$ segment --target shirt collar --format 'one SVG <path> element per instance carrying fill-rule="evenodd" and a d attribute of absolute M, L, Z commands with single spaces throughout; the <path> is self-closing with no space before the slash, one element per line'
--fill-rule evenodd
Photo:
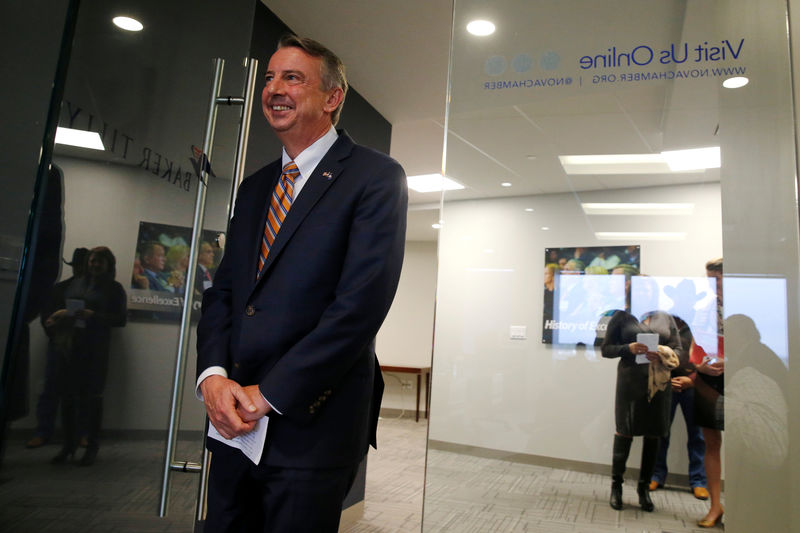
<path fill-rule="evenodd" d="M 301 152 L 294 160 L 299 170 L 302 177 L 307 179 L 313 172 L 316 167 L 339 137 L 335 129 L 332 124 L 330 129 L 321 137 L 310 146 Z M 282 151 L 282 167 L 291 161 L 284 147 Z"/>

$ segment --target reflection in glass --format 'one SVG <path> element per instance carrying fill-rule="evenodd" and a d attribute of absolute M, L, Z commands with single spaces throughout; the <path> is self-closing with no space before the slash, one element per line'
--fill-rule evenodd
<path fill-rule="evenodd" d="M 717 327 L 716 285 L 704 277 L 686 278 L 667 276 L 636 276 L 632 278 L 631 293 L 631 308 L 633 316 L 641 316 L 647 311 L 655 308 L 664 310 L 683 321 L 691 331 L 695 343 L 701 346 L 710 353 L 717 353 Z"/>
<path fill-rule="evenodd" d="M 103 246 L 90 249 L 82 275 L 75 276 L 68 282 L 53 290 L 49 305 L 50 311 L 42 311 L 42 322 L 50 340 L 49 346 L 53 352 L 47 356 L 54 360 L 54 372 L 58 374 L 62 416 L 63 444 L 60 452 L 50 461 L 54 464 L 63 464 L 71 459 L 81 441 L 85 439 L 86 450 L 78 463 L 82 466 L 90 466 L 94 464 L 99 450 L 103 408 L 103 401 L 111 348 L 111 329 L 125 326 L 127 320 L 126 295 L 122 285 L 116 281 L 116 259 L 108 247 Z"/>
<path fill-rule="evenodd" d="M 241 94 L 244 71 L 236 68 L 249 53 L 254 3 L 245 1 L 227 2 L 224 10 L 213 4 L 135 0 L 124 10 L 145 24 L 142 32 L 123 31 L 111 22 L 120 12 L 109 2 L 87 0 L 80 2 L 75 30 L 64 80 L 64 99 L 50 112 L 58 118 L 59 132 L 51 166 L 59 193 L 53 208 L 33 212 L 32 229 L 51 233 L 44 247 L 27 258 L 32 265 L 48 266 L 46 274 L 30 280 L 38 296 L 16 304 L 31 311 L 21 367 L 28 372 L 15 375 L 2 385 L 12 387 L 19 408 L 4 443 L 0 528 L 17 531 L 111 529 L 122 521 L 141 532 L 157 519 L 157 479 L 161 472 L 178 332 L 177 318 L 160 321 L 132 284 L 158 265 L 167 290 L 160 293 L 178 301 L 185 292 L 185 272 L 204 265 L 190 265 L 175 241 L 161 247 L 162 257 L 142 261 L 137 249 L 140 222 L 191 229 L 197 179 L 192 164 L 192 146 L 201 144 L 215 57 L 224 57 L 230 66 L 223 90 L 230 94 Z M 227 226 L 227 209 L 238 113 L 220 112 L 216 136 L 221 147 L 215 153 L 216 177 L 209 178 L 206 217 L 208 244 Z M 204 412 L 189 386 L 177 458 L 188 461 L 200 461 Z M 159 528 L 191 529 L 199 476 L 183 474 L 174 478 L 173 491 L 182 495 Z M 61 137 L 68 128 L 101 142 L 93 149 Z M 27 42 L 45 48 L 60 36 L 33 34 Z M 150 315 L 126 313 L 137 305 Z M 215 31 L 198 32 L 211 19 Z M 213 275 L 214 254 L 205 269 Z"/>
<path fill-rule="evenodd" d="M 758 333 L 758 341 L 766 345 L 783 363 L 787 368 L 789 364 L 788 333 L 788 320 L 786 279 L 773 277 L 748 277 L 726 276 L 723 283 L 723 289 L 726 296 L 725 303 L 725 318 L 729 319 L 732 315 L 741 315 L 749 317 Z"/>
<path fill-rule="evenodd" d="M 72 276 L 54 285 L 50 291 L 47 304 L 41 308 L 40 318 L 48 338 L 46 350 L 43 386 L 36 402 L 36 428 L 34 437 L 25 443 L 27 448 L 37 448 L 46 444 L 53 437 L 60 398 L 60 393 L 64 387 L 62 382 L 65 376 L 58 370 L 62 363 L 63 354 L 58 353 L 65 347 L 56 334 L 57 330 L 53 325 L 46 327 L 52 313 L 58 308 L 58 302 L 62 302 L 61 307 L 65 307 L 64 292 L 72 283 L 85 275 L 87 259 L 89 252 L 88 248 L 76 248 L 73 252 L 70 261 L 63 260 L 71 268 Z M 83 425 L 76 421 L 75 425 Z"/>
<path fill-rule="evenodd" d="M 575 344 L 590 345 L 594 344 L 598 324 L 607 310 L 626 308 L 625 276 L 621 275 L 603 275 L 599 274 L 573 275 L 563 273 L 558 276 L 556 289 L 557 299 L 556 313 L 553 325 L 545 323 L 545 328 L 553 329 L 553 344 Z"/>

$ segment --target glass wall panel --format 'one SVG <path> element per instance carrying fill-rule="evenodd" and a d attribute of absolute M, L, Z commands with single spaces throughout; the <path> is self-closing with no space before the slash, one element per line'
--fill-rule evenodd
<path fill-rule="evenodd" d="M 7 390 L 17 391 L 5 448 L 3 482 L 0 486 L 1 530 L 108 531 L 123 523 L 137 531 L 192 528 L 199 475 L 175 473 L 169 519 L 156 518 L 183 298 L 192 291 L 197 309 L 223 251 L 228 211 L 241 105 L 220 109 L 207 189 L 206 212 L 197 264 L 188 264 L 200 162 L 214 75 L 214 57 L 226 60 L 221 94 L 242 97 L 245 85 L 243 61 L 249 54 L 254 2 L 161 2 L 146 0 L 125 3 L 83 0 L 79 10 L 71 53 L 60 110 L 52 168 L 39 193 L 49 195 L 45 207 L 34 213 L 33 225 L 53 230 L 42 233 L 33 259 L 60 265 L 57 277 L 34 279 L 30 298 L 19 305 L 26 310 L 28 343 L 15 349 L 18 373 L 10 376 Z M 200 462 L 204 408 L 194 397 L 194 341 L 192 337 L 184 393 L 183 416 L 176 460 Z M 111 20 L 120 15 L 138 20 L 140 28 L 122 28 Z M 90 138 L 92 149 L 66 137 L 70 133 Z M 196 283 L 187 289 L 186 277 L 194 270 Z"/>
<path fill-rule="evenodd" d="M 441 232 L 424 523 L 424 531 L 557 531 L 641 530 L 695 531 L 698 518 L 716 519 L 723 509 L 729 531 L 792 531 L 791 434 L 790 356 L 798 347 L 796 162 L 786 2 L 729 1 L 455 1 L 446 150 L 446 174 L 464 188 L 445 192 Z M 492 23 L 483 36 L 468 31 L 476 19 Z M 612 495 L 613 480 L 621 483 L 621 500 Z M 711 491 L 711 500 L 699 499 L 698 486 Z"/>

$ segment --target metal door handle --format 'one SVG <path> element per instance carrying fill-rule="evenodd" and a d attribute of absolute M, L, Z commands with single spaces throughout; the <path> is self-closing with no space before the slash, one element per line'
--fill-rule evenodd
<path fill-rule="evenodd" d="M 203 460 L 202 464 L 185 461 L 175 461 L 174 456 L 179 426 L 186 369 L 186 362 L 189 346 L 192 309 L 193 305 L 196 268 L 187 268 L 185 284 L 186 290 L 184 297 L 171 400 L 168 432 L 163 467 L 159 513 L 160 518 L 166 516 L 168 508 L 170 477 L 173 471 L 201 473 L 201 480 L 198 499 L 198 521 L 203 518 L 205 507 L 205 485 L 207 480 L 208 462 L 208 454 L 204 447 Z M 203 146 L 203 155 L 211 162 L 218 107 L 220 105 L 243 105 L 236 157 L 231 188 L 235 191 L 243 176 L 252 103 L 258 60 L 251 58 L 247 60 L 247 81 L 245 97 L 227 96 L 220 95 L 225 60 L 218 58 L 214 60 L 215 69 Z M 202 224 L 204 220 L 207 188 L 206 184 L 207 176 L 206 166 L 201 164 L 196 198 L 189 258 L 189 265 L 196 265 L 202 233 Z M 230 213 L 233 207 L 232 200 L 227 207 Z"/>

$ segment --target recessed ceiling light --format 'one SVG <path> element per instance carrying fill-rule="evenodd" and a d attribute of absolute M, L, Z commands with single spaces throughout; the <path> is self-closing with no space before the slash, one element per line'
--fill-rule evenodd
<path fill-rule="evenodd" d="M 657 215 L 689 215 L 693 213 L 694 203 L 582 203 L 581 206 L 584 212 L 588 215 L 644 215 L 648 216 Z"/>
<path fill-rule="evenodd" d="M 749 83 L 749 79 L 746 77 L 733 77 L 727 79 L 723 81 L 723 87 L 731 89 L 739 88 L 744 86 Z"/>
<path fill-rule="evenodd" d="M 484 36 L 491 35 L 495 30 L 495 26 L 492 22 L 485 20 L 474 20 L 469 22 L 466 27 L 468 32 L 474 35 L 479 36 Z"/>
<path fill-rule="evenodd" d="M 143 29 L 142 23 L 135 19 L 129 17 L 121 16 L 117 16 L 112 19 L 112 22 L 118 27 L 127 31 L 137 32 Z"/>
<path fill-rule="evenodd" d="M 525 211 L 528 212 L 532 212 L 535 210 L 532 208 L 526 208 Z"/>
<path fill-rule="evenodd" d="M 705 148 L 690 149 L 670 151 L 662 151 L 661 155 L 673 172 L 696 170 L 701 170 L 711 168 L 720 168 L 721 164 L 721 156 L 719 147 L 707 147 Z"/>
<path fill-rule="evenodd" d="M 572 175 L 579 174 L 638 174 L 669 173 L 670 169 L 660 154 L 600 154 L 596 155 L 568 155 L 558 156 L 565 173 Z"/>
<path fill-rule="evenodd" d="M 440 229 L 442 226 L 442 225 L 438 223 L 434 223 L 433 225 L 432 223 L 432 228 L 436 229 Z"/>
<path fill-rule="evenodd" d="M 617 174 L 662 174 L 666 173 L 704 170 L 710 168 L 717 168 L 721 166 L 720 147 L 707 147 L 705 148 L 666 151 L 656 154 L 609 154 L 587 155 L 568 155 L 558 156 L 565 173 L 572 175 L 581 174 L 594 175 Z"/>
<path fill-rule="evenodd" d="M 98 150 L 104 150 L 104 146 L 98 132 L 73 129 L 61 127 L 57 127 L 55 142 L 57 144 L 73 146 Z"/>
<path fill-rule="evenodd" d="M 685 240 L 686 236 L 686 232 L 595 232 L 595 237 L 602 240 Z"/>
<path fill-rule="evenodd" d="M 438 174 L 430 174 L 410 176 L 407 177 L 408 187 L 418 192 L 424 193 L 431 192 L 439 192 L 445 190 L 458 190 L 466 188 L 461 184 L 452 179 L 437 173 Z"/>
<path fill-rule="evenodd" d="M 529 160 L 534 160 L 538 157 L 534 155 L 528 155 L 525 157 Z"/>
<path fill-rule="evenodd" d="M 512 183 L 510 182 L 502 182 L 501 185 L 503 187 L 511 187 L 512 185 Z"/>
<path fill-rule="evenodd" d="M 548 231 L 550 228 L 546 226 L 542 226 L 541 229 L 541 230 L 546 231 Z"/>

